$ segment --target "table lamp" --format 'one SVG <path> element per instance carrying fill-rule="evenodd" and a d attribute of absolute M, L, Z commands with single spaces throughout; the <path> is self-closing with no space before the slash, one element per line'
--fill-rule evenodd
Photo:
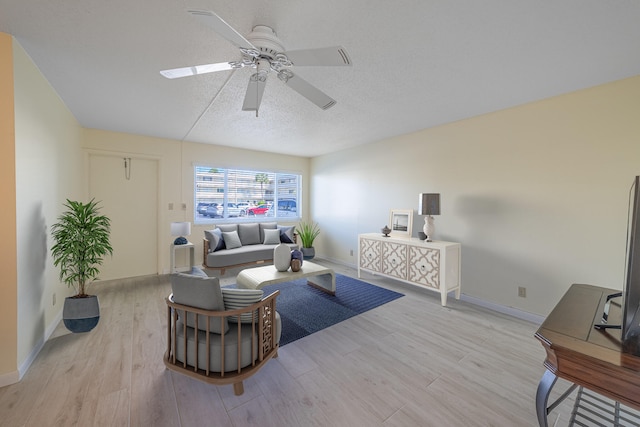
<path fill-rule="evenodd" d="M 179 236 L 174 240 L 174 245 L 183 245 L 188 243 L 187 239 L 184 236 L 190 235 L 191 229 L 191 222 L 171 222 L 171 236 Z"/>
<path fill-rule="evenodd" d="M 435 231 L 434 220 L 433 215 L 440 215 L 440 193 L 419 193 L 419 202 L 418 213 L 421 215 L 425 215 L 425 223 L 423 227 L 423 231 L 426 236 L 425 242 L 431 242 Z"/>

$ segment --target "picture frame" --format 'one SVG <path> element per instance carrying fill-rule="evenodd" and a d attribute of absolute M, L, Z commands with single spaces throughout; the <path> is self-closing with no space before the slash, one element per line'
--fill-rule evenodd
<path fill-rule="evenodd" d="M 391 229 L 390 235 L 396 237 L 411 237 L 412 233 L 413 210 L 409 209 L 392 209 L 390 212 L 389 226 Z"/>

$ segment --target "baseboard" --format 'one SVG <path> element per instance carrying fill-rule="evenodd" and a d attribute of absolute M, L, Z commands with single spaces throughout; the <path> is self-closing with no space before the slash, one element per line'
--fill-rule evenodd
<path fill-rule="evenodd" d="M 497 312 L 504 314 L 539 325 L 543 323 L 545 317 L 511 307 L 505 306 L 491 302 L 467 295 L 462 294 L 460 300 Z"/>
<path fill-rule="evenodd" d="M 543 323 L 545 317 L 511 307 L 505 306 L 467 295 L 463 293 L 461 295 L 461 300 L 490 310 L 504 314 L 539 325 Z M 329 257 L 317 257 L 317 258 L 357 270 L 357 266 L 358 265 Z"/>
<path fill-rule="evenodd" d="M 21 380 L 37 357 L 47 340 L 51 337 L 58 325 L 62 319 L 62 310 L 60 310 L 54 319 L 46 330 L 44 335 L 36 344 L 28 356 L 20 365 L 18 369 L 18 379 L 14 382 L 17 382 Z"/>

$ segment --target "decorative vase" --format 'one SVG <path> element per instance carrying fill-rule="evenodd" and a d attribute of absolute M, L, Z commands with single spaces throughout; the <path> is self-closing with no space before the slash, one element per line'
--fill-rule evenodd
<path fill-rule="evenodd" d="M 283 243 L 279 243 L 274 249 L 274 254 L 273 259 L 274 265 L 277 271 L 283 272 L 288 270 L 290 266 L 291 258 L 291 254 L 289 246 Z"/>
<path fill-rule="evenodd" d="M 69 297 L 65 298 L 63 310 L 63 321 L 66 328 L 73 333 L 78 333 L 87 332 L 93 329 L 98 323 L 100 316 L 99 303 L 97 295 L 82 297 Z"/>
<path fill-rule="evenodd" d="M 295 258 L 291 260 L 291 268 L 292 272 L 296 272 L 300 271 L 302 263 L 302 260 Z"/>
<path fill-rule="evenodd" d="M 298 259 L 300 262 L 300 266 L 302 266 L 304 257 L 303 252 L 299 251 L 301 250 L 295 249 L 291 251 L 291 260 Z"/>
<path fill-rule="evenodd" d="M 386 224 L 381 230 L 383 234 L 384 237 L 388 237 L 388 234 L 392 231 Z"/>
<path fill-rule="evenodd" d="M 301 250 L 303 255 L 303 257 L 305 260 L 309 260 L 314 258 L 315 254 L 315 250 L 313 247 L 309 248 L 304 248 L 304 246 Z"/>

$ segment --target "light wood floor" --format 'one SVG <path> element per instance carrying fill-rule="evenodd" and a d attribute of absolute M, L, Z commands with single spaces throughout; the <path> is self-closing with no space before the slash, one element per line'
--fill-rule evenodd
<path fill-rule="evenodd" d="M 20 383 L 0 389 L 0 425 L 5 426 L 269 426 L 385 426 L 537 426 L 534 404 L 536 387 L 543 372 L 544 350 L 533 336 L 537 325 L 488 311 L 450 298 L 450 307 L 441 308 L 439 294 L 367 274 L 363 280 L 402 292 L 406 296 L 283 347 L 277 359 L 271 361 L 257 374 L 246 382 L 244 396 L 234 396 L 232 386 L 215 387 L 166 370 L 162 361 L 166 337 L 166 310 L 163 299 L 169 292 L 170 286 L 166 276 L 105 282 L 93 288 L 101 302 L 101 319 L 96 329 L 86 334 L 70 334 L 60 325 Z M 550 425 L 566 425 L 571 409 L 568 401 L 550 416 Z M 355 270 L 322 262 L 342 274 L 356 276 Z M 237 272 L 229 271 L 222 283 L 232 283 Z"/>

